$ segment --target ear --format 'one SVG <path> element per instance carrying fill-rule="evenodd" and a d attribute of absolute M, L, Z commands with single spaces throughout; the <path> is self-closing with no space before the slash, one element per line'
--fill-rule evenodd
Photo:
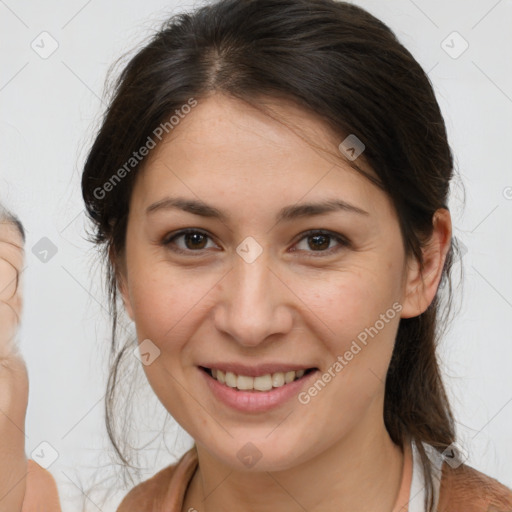
<path fill-rule="evenodd" d="M 452 232 L 451 217 L 448 209 L 440 208 L 433 215 L 433 233 L 422 250 L 424 262 L 424 266 L 422 272 L 416 258 L 412 257 L 408 260 L 403 292 L 401 318 L 410 318 L 420 315 L 426 310 L 433 300 L 438 288 L 447 254 L 450 248 Z"/>
<path fill-rule="evenodd" d="M 114 255 L 114 251 L 112 245 L 109 250 L 109 256 L 110 262 L 115 270 L 115 274 L 117 283 L 117 287 L 121 296 L 123 303 L 125 309 L 129 316 L 132 321 L 134 321 L 133 311 L 130 299 L 129 288 L 127 284 L 126 271 L 126 266 L 124 258 L 124 253 L 117 258 Z"/>

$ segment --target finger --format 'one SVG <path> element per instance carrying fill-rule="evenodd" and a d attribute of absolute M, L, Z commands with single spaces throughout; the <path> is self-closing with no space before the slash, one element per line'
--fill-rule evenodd
<path fill-rule="evenodd" d="M 16 341 L 16 335 L 19 323 L 19 314 L 8 304 L 0 302 L 0 361 L 10 357 L 18 351 L 18 347 Z"/>
<path fill-rule="evenodd" d="M 21 274 L 24 261 L 24 243 L 22 234 L 16 224 L 11 221 L 3 220 L 0 224 L 0 301 L 6 302 L 14 311 L 19 318 L 21 311 L 21 305 L 22 301 L 21 296 L 22 291 L 20 285 Z"/>
<path fill-rule="evenodd" d="M 18 285 L 18 272 L 14 266 L 5 259 L 0 259 L 0 301 L 7 301 L 11 299 L 14 295 L 17 289 Z"/>
<path fill-rule="evenodd" d="M 24 259 L 24 244 L 23 237 L 15 223 L 3 221 L 0 224 L 0 259 L 3 259 L 10 263 L 18 272 L 21 272 Z"/>

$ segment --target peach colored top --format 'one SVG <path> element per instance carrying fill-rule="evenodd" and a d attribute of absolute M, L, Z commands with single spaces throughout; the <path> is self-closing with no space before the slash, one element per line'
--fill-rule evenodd
<path fill-rule="evenodd" d="M 497 481 L 464 464 L 455 469 L 446 464 L 439 467 L 439 479 L 434 478 L 437 512 L 512 512 L 512 491 Z M 182 456 L 178 462 L 163 469 L 150 478 L 131 489 L 118 507 L 117 512 L 182 512 L 183 503 L 188 486 L 198 466 L 197 452 L 194 446 Z M 61 512 L 57 489 L 51 473 L 38 466 L 34 461 L 29 460 L 29 472 L 27 476 L 27 491 L 21 512 Z M 393 512 L 423 512 L 422 498 L 423 486 L 419 484 L 422 477 L 422 472 L 414 443 L 406 443 L 404 450 L 404 463 L 401 482 Z M 417 484 L 419 491 L 414 490 Z"/>

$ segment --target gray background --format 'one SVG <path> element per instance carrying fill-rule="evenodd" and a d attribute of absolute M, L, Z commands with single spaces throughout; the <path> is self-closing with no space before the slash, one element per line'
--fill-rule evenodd
<path fill-rule="evenodd" d="M 30 376 L 30 396 L 26 427 L 27 455 L 43 448 L 46 457 L 59 454 L 49 469 L 57 480 L 64 512 L 75 510 L 83 498 L 89 511 L 113 511 L 126 491 L 121 490 L 106 503 L 99 506 L 99 498 L 86 487 L 96 479 L 113 477 L 106 487 L 121 487 L 109 466 L 108 443 L 102 418 L 109 330 L 106 300 L 94 252 L 84 238 L 84 215 L 79 186 L 82 163 L 100 118 L 104 82 L 109 65 L 124 53 L 140 45 L 167 16 L 195 4 L 157 0 L 93 0 L 49 1 L 0 0 L 0 36 L 2 40 L 0 87 L 0 136 L 1 140 L 0 199 L 22 219 L 28 231 L 26 268 L 23 274 L 25 295 L 24 323 L 19 335 Z M 512 0 L 453 1 L 355 1 L 387 23 L 428 72 L 444 114 L 451 143 L 466 192 L 466 207 L 462 209 L 463 190 L 455 181 L 450 205 L 455 226 L 454 235 L 468 248 L 461 262 L 466 272 L 460 311 L 440 350 L 450 396 L 456 414 L 460 442 L 469 452 L 469 464 L 512 487 L 512 342 L 509 321 L 512 316 L 511 228 L 512 212 L 512 172 L 509 153 L 512 137 L 512 74 L 511 69 L 512 31 Z M 141 397 L 132 397 L 135 409 L 140 401 L 155 411 L 134 428 L 144 432 L 140 439 L 158 437 L 143 451 L 144 478 L 173 461 L 191 444 L 187 434 L 168 421 L 165 446 L 159 434 L 165 414 L 141 377 Z M 44 236 L 56 247 L 43 262 L 36 252 Z M 50 56 L 51 44 L 59 46 Z"/>

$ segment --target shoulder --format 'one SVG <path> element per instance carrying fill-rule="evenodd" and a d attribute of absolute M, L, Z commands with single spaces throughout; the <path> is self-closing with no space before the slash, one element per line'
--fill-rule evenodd
<path fill-rule="evenodd" d="M 133 487 L 123 499 L 116 512 L 127 512 L 135 510 L 146 511 L 150 512 L 157 509 L 157 506 L 162 504 L 164 496 L 164 490 L 171 480 L 176 468 L 177 464 L 173 464 L 163 469 L 150 478 Z"/>
<path fill-rule="evenodd" d="M 35 512 L 41 510 L 40 506 L 44 505 L 44 510 L 50 512 L 61 512 L 60 501 L 57 488 L 56 483 L 51 473 L 42 467 L 33 460 L 29 459 L 27 462 L 27 473 L 26 490 L 22 508 L 22 512 Z"/>
<path fill-rule="evenodd" d="M 443 465 L 438 512 L 512 512 L 512 490 L 493 478 L 467 465 L 463 464 L 456 468 L 451 468 L 447 463 Z"/>
<path fill-rule="evenodd" d="M 129 491 L 120 504 L 116 512 L 132 512 L 135 510 L 142 512 L 148 512 L 159 511 L 164 508 L 168 510 L 175 510 L 177 506 L 180 506 L 188 484 L 197 466 L 197 453 L 194 446 L 180 458 L 178 462 L 163 469 L 150 478 L 142 482 Z"/>

